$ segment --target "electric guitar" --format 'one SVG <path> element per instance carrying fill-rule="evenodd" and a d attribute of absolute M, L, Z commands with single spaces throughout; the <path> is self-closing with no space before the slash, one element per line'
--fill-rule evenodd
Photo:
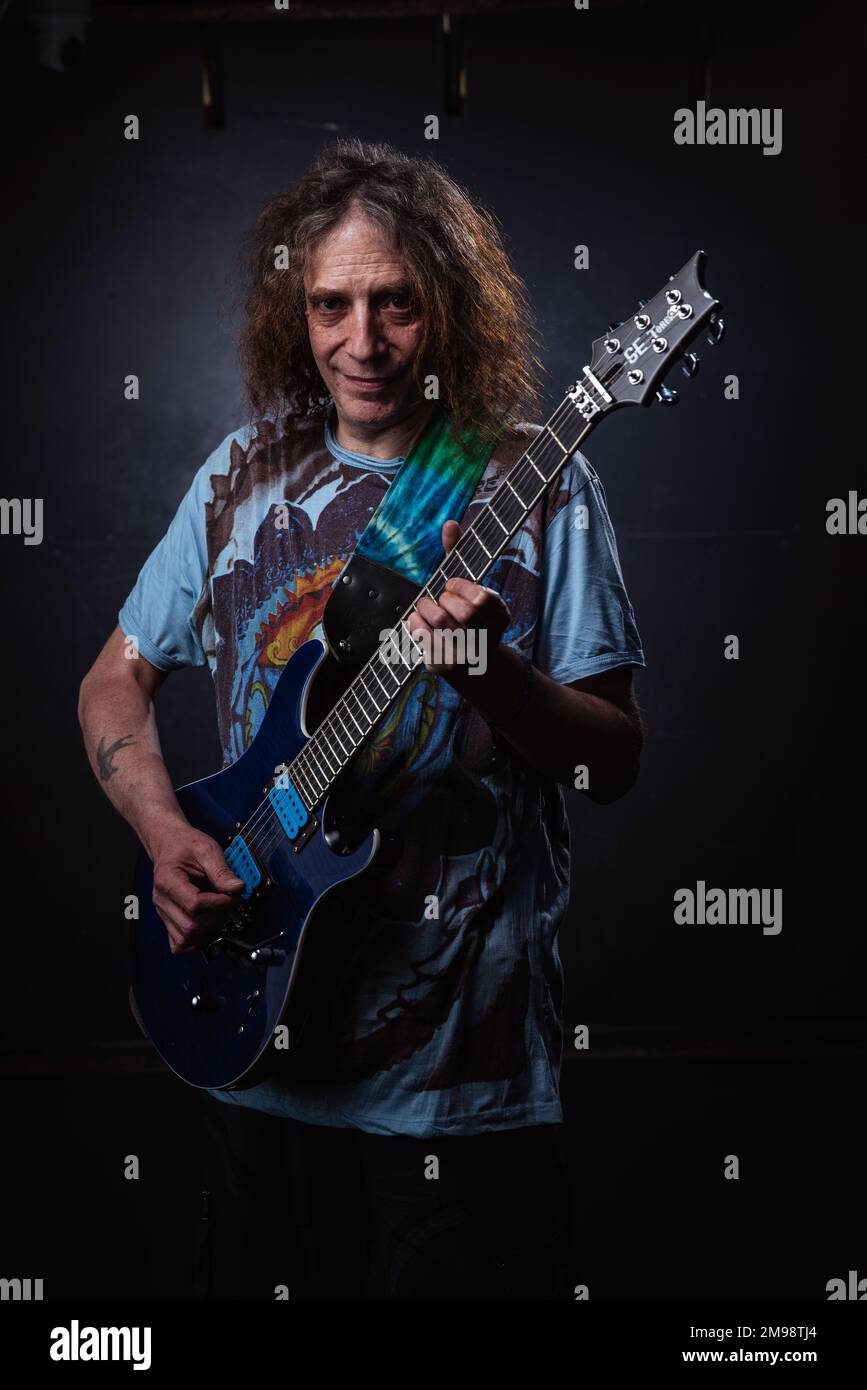
<path fill-rule="evenodd" d="M 381 844 L 378 830 L 348 836 L 333 792 L 338 778 L 424 657 L 408 634 L 412 606 L 400 618 L 389 638 L 351 677 L 334 705 L 314 723 L 309 717 L 321 671 L 336 662 L 323 641 L 311 639 L 295 653 L 279 677 L 264 718 L 250 747 L 227 769 L 181 788 L 176 797 L 190 823 L 223 845 L 228 864 L 245 885 L 236 911 L 200 949 L 172 955 L 165 927 L 152 904 L 153 870 L 142 851 L 135 876 L 140 916 L 132 925 L 132 996 L 139 1020 L 164 1062 L 184 1080 L 197 1087 L 229 1090 L 247 1087 L 262 1077 L 277 1027 L 289 1014 L 322 898 L 370 867 Z M 696 374 L 698 358 L 686 349 L 705 327 L 712 345 L 725 331 L 718 303 L 702 285 L 705 254 L 700 250 L 649 302 L 641 301 L 635 314 L 593 341 L 590 363 L 421 592 L 437 600 L 451 576 L 481 580 L 576 449 L 603 418 L 623 405 L 676 402 L 676 392 L 660 382 L 676 361 L 688 377 Z"/>

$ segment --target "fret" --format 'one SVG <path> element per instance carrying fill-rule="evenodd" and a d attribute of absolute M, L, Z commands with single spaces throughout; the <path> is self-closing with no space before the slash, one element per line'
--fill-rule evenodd
<path fill-rule="evenodd" d="M 348 693 L 344 696 L 342 702 L 346 709 L 346 711 L 358 730 L 363 739 L 365 733 L 352 711 L 348 698 Z"/>
<path fill-rule="evenodd" d="M 528 450 L 524 457 L 546 486 L 549 481 L 545 474 L 539 469 L 531 456 L 529 450 Z"/>
<path fill-rule="evenodd" d="M 470 579 L 475 583 L 475 577 L 473 572 L 463 559 L 457 548 L 454 548 L 451 553 L 454 557 L 462 565 Z"/>
<path fill-rule="evenodd" d="M 512 489 L 513 496 L 503 490 L 502 497 L 499 490 L 487 505 L 492 509 L 496 520 L 502 524 L 509 539 L 525 516 L 526 509 L 517 494 Z"/>
<path fill-rule="evenodd" d="M 344 759 L 340 756 L 344 752 L 333 723 L 337 710 L 336 706 L 323 723 L 323 734 L 327 734 L 326 751 L 336 759 L 338 770 L 344 766 Z"/>
<path fill-rule="evenodd" d="M 489 559 L 494 559 L 490 551 L 488 551 L 481 539 L 476 533 L 474 526 L 467 534 L 474 538 Z"/>
<path fill-rule="evenodd" d="M 375 698 L 372 694 L 365 682 L 364 677 L 364 669 L 357 678 L 365 694 L 373 706 L 375 713 L 372 722 L 375 722 L 375 719 L 379 712 L 379 708 Z M 370 716 L 365 706 L 365 712 Z"/>
<path fill-rule="evenodd" d="M 374 672 L 379 680 L 379 672 L 395 681 L 395 690 L 389 691 L 387 685 L 384 687 L 390 699 L 393 697 L 401 687 L 401 683 L 392 669 L 390 663 L 384 660 L 381 651 L 378 651 L 375 657 L 376 665 L 379 669 Z"/>
<path fill-rule="evenodd" d="M 353 684 L 348 689 L 344 697 L 348 709 L 352 712 L 349 702 L 349 696 L 352 695 L 361 712 L 363 718 L 367 720 L 367 730 L 363 729 L 359 723 L 359 730 L 364 734 L 372 727 L 372 722 L 366 712 Z M 355 718 L 354 713 L 351 717 Z"/>
<path fill-rule="evenodd" d="M 342 696 L 335 707 L 334 716 L 339 725 L 350 744 L 350 756 L 358 748 L 360 740 L 356 741 L 351 728 L 347 722 L 347 715 L 352 718 L 346 698 Z M 342 747 L 344 740 L 338 735 Z"/>
<path fill-rule="evenodd" d="M 504 528 L 502 524 L 496 517 L 495 513 L 489 510 L 491 505 L 489 501 L 483 509 L 475 524 L 475 529 L 477 534 L 484 537 L 486 548 L 489 548 L 493 559 L 497 556 L 505 543 L 503 532 Z M 507 532 L 506 537 L 511 534 Z"/>
<path fill-rule="evenodd" d="M 381 682 L 377 673 L 371 665 L 369 668 L 372 674 L 377 681 L 377 682 L 381 687 L 388 700 L 390 698 L 386 689 L 382 682 Z"/>
<path fill-rule="evenodd" d="M 491 560 L 491 555 L 481 543 L 473 531 L 468 531 L 461 540 L 461 549 L 467 553 L 473 575 L 479 577 L 484 574 L 488 566 L 487 562 Z"/>
<path fill-rule="evenodd" d="M 565 457 L 567 457 L 575 450 L 570 450 L 566 448 L 550 425 L 546 425 L 545 430 L 553 439 L 558 446 L 562 451 Z"/>
<path fill-rule="evenodd" d="M 516 491 L 525 513 L 530 511 L 535 504 L 536 499 L 540 496 L 548 484 L 544 481 L 541 487 L 529 471 L 528 471 L 519 478 L 515 476 L 515 487 L 511 490 Z M 518 464 L 513 472 L 516 475 Z M 529 492 L 529 496 L 524 495 Z"/>
<path fill-rule="evenodd" d="M 329 722 L 334 721 L 332 725 L 332 732 L 336 734 L 337 740 L 342 750 L 346 751 L 342 738 L 340 737 L 339 718 L 340 702 L 338 702 Z M 355 752 L 355 747 L 350 738 L 350 753 Z"/>
<path fill-rule="evenodd" d="M 329 764 L 334 750 L 325 743 L 325 730 L 329 721 L 330 717 L 317 732 L 316 735 L 317 747 L 322 753 Z M 337 763 L 337 771 L 340 771 L 341 765 L 338 758 Z M 333 773 L 334 769 L 329 769 Z"/>
<path fill-rule="evenodd" d="M 506 540 L 498 531 L 496 535 L 491 535 L 485 536 L 491 548 L 491 559 L 485 563 L 483 574 L 486 573 L 496 562 L 500 557 L 504 550 L 506 545 Z M 494 530 L 493 523 L 489 529 L 491 532 Z"/>
<path fill-rule="evenodd" d="M 302 775 L 309 781 L 315 792 L 320 793 L 321 789 L 318 783 L 315 773 L 315 768 L 311 758 L 311 747 L 309 742 L 299 755 L 298 762 L 302 767 Z"/>
<path fill-rule="evenodd" d="M 436 603 L 446 585 L 447 577 L 439 571 L 429 582 L 418 597 L 429 597 Z"/>
<path fill-rule="evenodd" d="M 309 804 L 308 810 L 313 803 L 310 799 L 311 793 L 310 787 L 316 794 L 316 789 L 311 781 L 309 787 L 304 784 L 310 781 L 309 775 L 305 769 L 301 766 L 301 754 L 294 765 L 296 766 L 295 783 Z"/>
<path fill-rule="evenodd" d="M 415 634 L 406 625 L 402 618 L 400 625 L 406 633 L 407 637 L 410 642 L 410 664 L 405 663 L 402 655 L 400 659 L 406 667 L 407 676 L 411 676 L 418 664 L 415 658 L 421 650 L 415 638 Z"/>
<path fill-rule="evenodd" d="M 446 567 L 452 563 L 453 550 L 445 560 L 442 567 L 437 571 L 434 579 L 422 593 L 436 601 L 438 601 L 449 579 L 455 577 L 463 577 L 456 569 L 454 573 L 447 571 Z M 463 546 L 463 537 L 459 543 Z"/>
<path fill-rule="evenodd" d="M 403 680 L 411 673 L 412 667 L 408 665 L 405 657 L 401 651 L 397 658 L 389 657 L 387 661 L 387 668 L 398 684 L 398 688 L 403 684 Z"/>
<path fill-rule="evenodd" d="M 370 716 L 353 682 L 345 691 L 341 699 L 347 711 L 359 730 L 361 742 L 366 737 L 373 725 L 374 721 Z"/>
<path fill-rule="evenodd" d="M 303 757 L 308 759 L 308 765 L 307 776 L 313 784 L 314 791 L 321 796 L 328 786 L 328 778 L 321 776 L 314 759 L 313 739 L 311 739 L 310 744 L 307 744 Z"/>
<path fill-rule="evenodd" d="M 562 426 L 558 426 L 559 431 L 556 441 L 548 441 L 546 445 L 546 464 L 548 484 L 560 473 L 572 451 L 568 448 L 568 444 L 562 440 Z"/>
<path fill-rule="evenodd" d="M 318 798 L 323 789 L 319 784 L 316 774 L 315 767 L 308 756 L 308 762 L 304 769 L 304 775 L 306 779 L 310 784 L 314 794 L 315 798 Z"/>
<path fill-rule="evenodd" d="M 436 575 L 436 583 L 428 585 L 429 596 L 437 600 L 446 586 L 450 578 L 459 576 L 457 571 L 451 572 L 454 565 L 453 551 L 446 558 Z"/>
<path fill-rule="evenodd" d="M 318 756 L 318 736 L 314 735 L 308 746 L 312 758 L 317 769 L 317 775 L 321 778 L 324 790 L 330 785 L 331 777 L 330 769 L 326 766 L 324 769 L 324 777 L 320 759 Z"/>

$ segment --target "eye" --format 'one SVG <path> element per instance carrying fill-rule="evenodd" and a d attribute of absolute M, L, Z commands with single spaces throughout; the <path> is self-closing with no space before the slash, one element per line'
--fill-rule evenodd
<path fill-rule="evenodd" d="M 412 312 L 412 300 L 409 292 L 399 292 L 388 296 L 386 303 L 389 308 L 401 313 Z"/>

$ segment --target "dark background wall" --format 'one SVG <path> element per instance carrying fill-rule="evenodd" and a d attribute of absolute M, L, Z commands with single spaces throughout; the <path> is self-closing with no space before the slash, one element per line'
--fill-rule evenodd
<path fill-rule="evenodd" d="M 829 1179 L 848 1144 L 849 1053 L 862 1049 L 864 931 L 859 794 L 863 781 L 860 683 L 864 537 L 826 535 L 826 500 L 865 488 L 859 413 L 857 21 L 841 8 L 596 6 L 468 15 L 464 29 L 468 96 L 461 116 L 443 114 L 443 33 L 434 16 L 225 26 L 226 127 L 206 129 L 201 110 L 202 30 L 196 25 L 113 24 L 110 5 L 97 6 L 81 64 L 62 73 L 37 66 L 26 26 L 0 27 L 5 176 L 3 495 L 44 497 L 46 539 L 37 547 L 3 536 L 7 835 L 4 1023 L 11 1071 L 74 1070 L 87 1045 L 137 1039 L 127 1011 L 125 894 L 129 892 L 134 839 L 104 801 L 83 759 L 75 714 L 78 683 L 115 623 L 119 606 L 205 455 L 244 418 L 234 343 L 240 316 L 234 275 L 239 241 L 265 200 L 294 180 L 329 136 L 346 132 L 435 157 L 498 213 L 537 312 L 553 407 L 609 320 L 626 316 L 701 245 L 709 254 L 708 287 L 723 300 L 730 330 L 673 409 L 623 411 L 594 434 L 585 451 L 603 478 L 649 666 L 637 681 L 648 737 L 641 782 L 625 801 L 601 809 L 574 797 L 573 901 L 560 943 L 567 971 L 567 1031 L 586 1021 L 616 1057 L 709 1051 L 720 1058 L 778 1049 L 796 1097 L 798 1075 L 816 1079 L 804 1124 L 820 1094 L 839 1130 L 825 1153 Z M 708 41 L 711 104 L 783 108 L 783 151 L 773 158 L 754 147 L 677 147 L 673 112 L 697 96 L 690 63 Z M 164 752 L 177 783 L 204 775 L 220 765 L 209 676 L 200 670 L 173 677 L 158 701 Z M 672 894 L 700 878 L 709 886 L 783 888 L 783 932 L 771 938 L 757 926 L 677 926 Z M 702 1107 L 684 1073 L 668 1095 L 675 1128 Z M 31 1082 L 16 1087 L 23 1125 L 43 1113 Z M 570 1121 L 577 1136 L 588 1093 L 572 1075 Z M 754 1138 L 772 1181 L 772 1126 Z M 841 1213 L 837 1263 L 857 1254 Z M 798 1058 L 830 1051 L 824 1070 L 802 1072 Z M 123 400 L 125 374 L 141 377 L 141 401 Z M 141 140 L 123 140 L 123 118 L 140 116 Z M 423 139 L 427 114 L 441 114 L 440 140 Z M 573 270 L 573 247 L 589 246 L 590 270 Z M 723 659 L 725 635 L 740 636 L 740 660 Z M 737 373 L 741 399 L 724 400 L 723 380 Z"/>

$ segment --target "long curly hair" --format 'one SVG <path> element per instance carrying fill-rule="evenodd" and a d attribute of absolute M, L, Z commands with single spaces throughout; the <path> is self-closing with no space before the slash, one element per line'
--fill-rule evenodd
<path fill-rule="evenodd" d="M 316 246 L 356 208 L 386 233 L 402 255 L 423 330 L 414 372 L 416 387 L 423 391 L 422 372 L 433 369 L 439 381 L 439 399 L 458 434 L 470 428 L 486 439 L 496 438 L 509 421 L 532 418 L 540 393 L 534 326 L 525 286 L 513 269 L 494 215 L 454 181 L 434 159 L 409 157 L 387 144 L 343 138 L 324 148 L 300 180 L 265 206 L 242 246 L 246 316 L 238 344 L 251 415 L 291 413 L 324 418 L 331 401 L 310 349 L 307 326 L 304 275 Z"/>

